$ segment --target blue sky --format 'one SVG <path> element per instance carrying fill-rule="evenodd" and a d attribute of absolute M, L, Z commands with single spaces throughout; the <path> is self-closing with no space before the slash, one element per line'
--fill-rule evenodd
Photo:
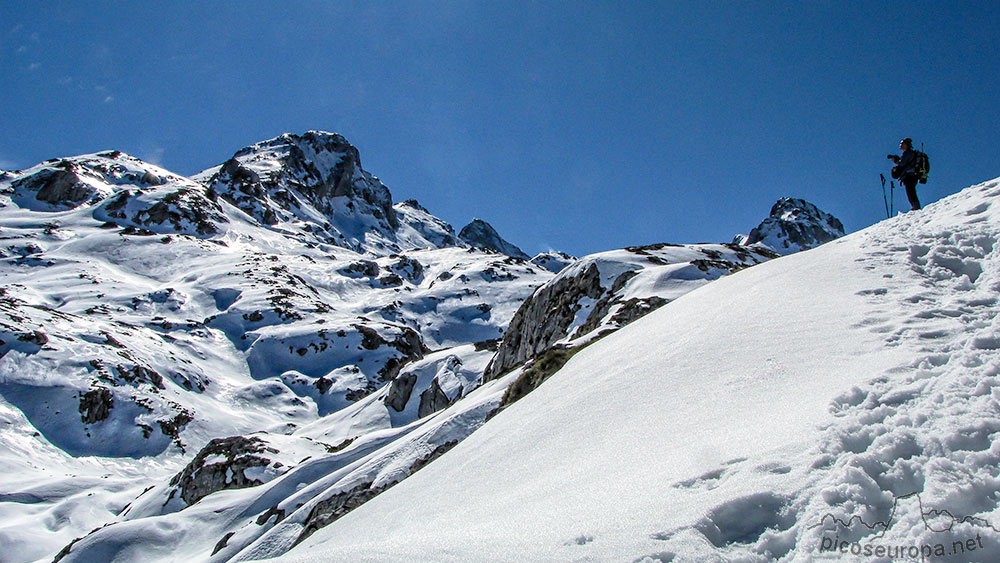
<path fill-rule="evenodd" d="M 115 148 L 189 175 L 224 161 L 241 147 L 279 134 L 317 129 L 342 132 L 361 152 L 363 166 L 386 182 L 396 200 L 414 198 L 459 229 L 475 216 L 485 219 L 529 254 L 552 248 L 578 255 L 630 245 L 663 242 L 724 242 L 756 225 L 780 196 L 803 197 L 842 219 L 849 231 L 863 228 L 885 217 L 879 178 L 903 135 L 924 143 L 932 164 L 931 179 L 919 192 L 925 203 L 1000 175 L 1000 155 L 996 143 L 1000 113 L 1000 2 L 865 2 L 845 7 L 839 2 L 323 2 L 61 3 L 1 0 L 0 61 L 2 122 L 0 168 L 23 168 L 45 159 Z"/>

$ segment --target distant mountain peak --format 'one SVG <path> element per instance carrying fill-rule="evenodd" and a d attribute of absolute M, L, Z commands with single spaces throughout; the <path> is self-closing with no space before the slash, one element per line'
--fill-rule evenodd
<path fill-rule="evenodd" d="M 516 246 L 503 239 L 489 223 L 481 219 L 476 218 L 459 231 L 459 238 L 476 248 L 495 251 L 512 257 L 527 260 L 531 258 Z"/>
<path fill-rule="evenodd" d="M 761 244 L 781 254 L 788 254 L 815 247 L 845 235 L 843 224 L 835 217 L 821 210 L 813 204 L 800 198 L 783 197 L 772 206 L 769 217 L 763 221 L 747 235 L 738 235 L 733 242 L 746 245 Z"/>

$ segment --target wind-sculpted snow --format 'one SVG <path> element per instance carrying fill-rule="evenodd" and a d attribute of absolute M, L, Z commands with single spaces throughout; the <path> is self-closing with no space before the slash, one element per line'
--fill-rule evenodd
<path fill-rule="evenodd" d="M 309 537 L 281 560 L 294 561 L 412 560 L 422 561 L 513 560 L 737 560 L 741 561 L 882 560 L 994 561 L 1000 556 L 1000 509 L 996 493 L 1000 462 L 997 390 L 1000 385 L 1000 259 L 996 243 L 1000 236 L 1000 180 L 995 180 L 821 247 L 746 269 L 693 291 L 582 350 L 536 390 L 504 410 L 436 462 Z"/>

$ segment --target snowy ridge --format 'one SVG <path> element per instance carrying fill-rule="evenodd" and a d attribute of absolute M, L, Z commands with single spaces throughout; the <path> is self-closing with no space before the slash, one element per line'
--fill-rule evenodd
<path fill-rule="evenodd" d="M 531 262 L 554 273 L 559 273 L 562 269 L 576 261 L 576 258 L 563 252 L 554 251 L 540 253 L 531 259 Z"/>
<path fill-rule="evenodd" d="M 676 560 L 809 561 L 832 555 L 822 550 L 836 539 L 857 552 L 927 554 L 946 561 L 994 560 L 1000 551 L 1000 510 L 995 493 L 1000 454 L 996 444 L 1000 355 L 1000 248 L 1000 180 L 995 180 L 811 251 L 773 260 L 701 287 L 580 351 L 542 386 L 505 410 L 433 464 L 307 539 L 282 559 L 292 561 L 411 560 L 415 561 L 514 560 Z"/>
<path fill-rule="evenodd" d="M 778 256 L 768 249 L 730 244 L 704 244 L 688 245 L 658 244 L 604 252 L 586 256 L 567 266 L 523 303 L 513 318 L 495 358 L 487 369 L 486 377 L 495 377 L 536 357 L 552 347 L 575 347 L 615 330 L 711 281 Z"/>

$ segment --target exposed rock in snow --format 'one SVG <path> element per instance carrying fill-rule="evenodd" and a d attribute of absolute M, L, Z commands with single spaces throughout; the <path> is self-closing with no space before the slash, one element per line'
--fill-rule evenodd
<path fill-rule="evenodd" d="M 260 438 L 248 438 L 240 436 L 233 437 L 213 439 L 205 446 L 183 470 L 171 479 L 170 486 L 176 486 L 180 497 L 189 505 L 194 504 L 204 497 L 219 490 L 244 488 L 262 484 L 261 480 L 245 475 L 250 468 L 265 467 L 271 463 L 270 459 L 263 456 L 268 454 L 268 445 Z M 274 453 L 278 451 L 271 449 Z"/>
<path fill-rule="evenodd" d="M 316 242 L 336 245 L 357 251 L 385 254 L 407 249 L 449 246 L 449 227 L 437 218 L 420 226 L 420 215 L 430 215 L 412 206 L 406 206 L 405 221 L 400 221 L 389 191 L 378 179 L 363 169 L 358 150 L 339 134 L 311 131 L 301 135 L 287 134 L 244 148 L 220 166 L 203 172 L 195 177 L 224 199 L 263 224 L 279 230 L 290 230 Z"/>
<path fill-rule="evenodd" d="M 843 236 L 845 232 L 842 223 L 834 216 L 820 210 L 814 205 L 801 199 L 784 197 L 778 200 L 771 209 L 770 216 L 746 236 L 740 234 L 734 239 L 735 243 L 748 245 L 761 244 L 783 255 L 811 248 Z"/>
<path fill-rule="evenodd" d="M 490 224 L 482 220 L 477 218 L 461 229 L 459 235 L 460 239 L 471 245 L 472 247 L 494 251 L 519 259 L 528 260 L 530 257 L 514 245 L 504 240 Z"/>
<path fill-rule="evenodd" d="M 464 246 L 466 243 L 459 239 L 451 225 L 433 215 L 415 200 L 412 199 L 393 205 L 400 224 L 397 235 L 400 239 L 414 241 L 409 244 L 415 247 L 419 246 L 421 240 L 426 241 L 435 247 L 451 247 Z"/>
<path fill-rule="evenodd" d="M 588 256 L 565 268 L 552 280 L 537 290 L 518 310 L 505 333 L 497 355 L 487 369 L 486 379 L 496 377 L 544 352 L 558 343 L 579 340 L 585 343 L 587 335 L 598 335 L 625 325 L 693 289 L 719 277 L 772 258 L 776 255 L 765 249 L 735 245 L 677 245 L 661 244 L 600 253 Z"/>
<path fill-rule="evenodd" d="M 559 273 L 562 269 L 571 264 L 577 259 L 572 256 L 559 251 L 548 251 L 550 252 L 541 253 L 532 258 L 531 262 L 553 273 Z"/>

